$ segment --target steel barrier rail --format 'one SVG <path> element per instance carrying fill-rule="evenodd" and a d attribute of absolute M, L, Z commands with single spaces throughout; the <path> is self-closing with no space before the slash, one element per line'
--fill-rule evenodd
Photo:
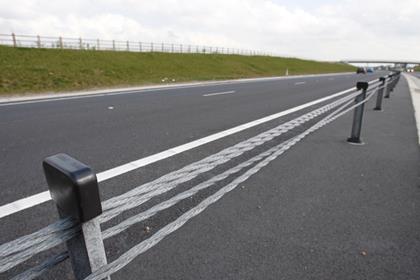
<path fill-rule="evenodd" d="M 383 93 L 392 92 L 399 80 L 400 73 L 396 72 L 369 82 L 359 82 L 355 90 L 347 95 L 321 107 L 215 154 L 136 188 L 124 194 L 101 203 L 96 175 L 90 167 L 62 153 L 45 159 L 43 163 L 44 171 L 53 200 L 56 204 L 61 220 L 34 233 L 0 245 L 0 273 L 6 272 L 29 259 L 62 243 L 66 243 L 67 251 L 50 257 L 40 264 L 16 275 L 13 279 L 33 279 L 40 276 L 51 268 L 67 259 L 71 261 L 75 279 L 110 279 L 111 274 L 121 269 L 139 255 L 147 250 L 218 200 L 225 194 L 250 177 L 308 135 L 354 109 L 353 123 L 349 143 L 362 143 L 361 136 L 364 106 L 376 93 L 376 106 L 374 110 L 382 109 Z M 107 262 L 103 240 L 115 236 L 161 211 L 168 208 L 206 188 L 210 187 L 229 176 L 237 176 L 234 180 L 164 227 L 147 239 L 141 242 L 110 263 Z M 172 189 L 181 183 L 187 181 L 243 154 L 255 151 L 257 147 L 264 145 L 286 132 L 323 115 L 333 111 L 298 135 L 276 145 L 223 172 L 140 213 L 130 217 L 101 232 L 100 224 L 114 218 L 125 211 L 137 207 L 148 200 Z M 243 170 L 247 170 L 240 175 L 236 175 Z"/>

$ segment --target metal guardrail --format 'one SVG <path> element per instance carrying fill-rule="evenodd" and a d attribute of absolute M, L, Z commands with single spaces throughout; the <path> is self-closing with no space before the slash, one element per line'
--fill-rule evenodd
<path fill-rule="evenodd" d="M 272 56 L 272 54 L 268 52 L 246 49 L 211 46 L 184 44 L 165 43 L 133 41 L 90 39 L 84 38 L 56 37 L 35 35 L 20 35 L 12 33 L 13 34 L 0 34 L 0 45 L 4 45 L 14 47 L 37 48 L 63 49 L 84 50 L 109 51 L 147 52 L 178 53 L 215 54 L 224 54 L 250 56 Z"/>
<path fill-rule="evenodd" d="M 60 220 L 38 231 L 1 245 L 0 246 L 0 273 L 3 273 L 56 246 L 65 243 L 67 251 L 49 257 L 43 262 L 16 275 L 13 279 L 34 279 L 65 260 L 70 259 L 75 280 L 85 279 L 89 280 L 110 279 L 111 275 L 124 267 L 137 257 L 155 245 L 232 190 L 308 135 L 352 110 L 354 114 L 350 143 L 362 144 L 361 138 L 364 104 L 376 94 L 377 98 L 375 110 L 382 109 L 383 92 L 389 97 L 399 80 L 401 74 L 395 73 L 370 82 L 361 82 L 345 96 L 314 110 L 212 155 L 163 176 L 151 182 L 141 185 L 123 194 L 101 202 L 96 175 L 90 167 L 65 154 L 59 154 L 46 158 L 42 164 L 52 198 L 58 209 Z M 117 235 L 131 227 L 221 181 L 234 174 L 235 179 L 168 224 L 109 263 L 105 253 L 104 240 Z M 104 230 L 99 226 L 117 217 L 129 210 L 134 209 L 155 197 L 173 189 L 182 183 L 187 182 L 249 151 L 253 151 L 277 137 L 326 113 L 327 115 L 296 136 L 272 147 L 225 171 L 199 184 L 124 220 Z"/>

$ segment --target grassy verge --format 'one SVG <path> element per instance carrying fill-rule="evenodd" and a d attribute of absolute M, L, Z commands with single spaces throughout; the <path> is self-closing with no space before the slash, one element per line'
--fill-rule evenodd
<path fill-rule="evenodd" d="M 260 56 L 249 57 L 234 55 L 222 55 L 151 53 L 118 52 L 106 51 L 89 51 L 15 48 L 0 46 L 0 91 L 2 95 L 44 92 L 51 91 L 56 92 L 98 88 L 152 84 L 167 82 L 179 82 L 228 79 L 284 75 L 287 68 L 290 75 L 301 74 L 311 74 L 354 71 L 354 67 L 347 65 L 303 60 L 291 58 L 266 57 Z"/>

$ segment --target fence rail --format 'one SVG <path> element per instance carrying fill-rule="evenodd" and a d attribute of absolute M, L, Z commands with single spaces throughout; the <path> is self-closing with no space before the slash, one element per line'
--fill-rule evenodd
<path fill-rule="evenodd" d="M 350 138 L 346 141 L 355 144 L 362 144 L 361 135 L 364 106 L 373 96 L 377 96 L 375 111 L 382 110 L 382 98 L 389 97 L 401 77 L 398 72 L 370 82 L 359 82 L 356 87 L 346 91 L 346 95 L 278 126 L 175 171 L 169 173 L 155 180 L 136 187 L 125 193 L 101 202 L 95 173 L 89 167 L 65 154 L 59 154 L 45 159 L 43 163 L 44 171 L 53 199 L 59 210 L 60 220 L 38 231 L 1 245 L 0 246 L 0 273 L 6 272 L 27 261 L 37 255 L 65 243 L 68 250 L 49 257 L 43 262 L 17 275 L 12 279 L 34 279 L 65 260 L 70 259 L 75 278 L 89 280 L 110 279 L 111 275 L 122 268 L 203 211 L 282 154 L 308 135 L 354 109 L 354 115 Z M 116 236 L 134 225 L 138 224 L 209 187 L 221 182 L 229 176 L 234 176 L 234 179 L 214 193 L 210 195 L 177 218 L 122 254 L 111 262 L 107 262 L 103 240 Z M 176 194 L 168 199 L 129 217 L 103 230 L 100 226 L 128 211 L 136 208 L 153 198 L 171 191 L 178 186 L 227 163 L 250 151 L 255 153 L 246 160 L 188 189 Z M 307 129 L 286 141 L 272 144 L 272 140 L 316 118 L 322 118 Z M 272 145 L 263 151 L 264 145 Z"/>
<path fill-rule="evenodd" d="M 212 46 L 186 44 L 158 42 L 127 41 L 115 40 L 87 39 L 87 38 L 56 37 L 35 35 L 20 35 L 12 33 L 13 34 L 0 34 L 0 45 L 3 45 L 15 47 L 36 48 L 64 49 L 83 50 L 108 51 L 148 52 L 177 53 L 215 54 L 243 55 L 244 56 L 273 56 L 268 52 L 259 51 L 247 49 L 232 48 Z"/>

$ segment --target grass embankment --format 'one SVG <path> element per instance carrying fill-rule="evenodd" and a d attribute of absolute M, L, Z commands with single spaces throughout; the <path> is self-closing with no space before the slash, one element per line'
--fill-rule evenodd
<path fill-rule="evenodd" d="M 284 75 L 287 68 L 290 75 L 327 73 L 353 71 L 353 67 L 349 65 L 311 61 L 289 58 L 268 57 L 258 56 L 251 57 L 235 55 L 223 55 L 151 53 L 118 52 L 106 51 L 89 51 L 15 48 L 0 46 L 0 94 L 31 93 L 52 91 L 56 92 L 98 88 L 152 84 L 161 84 L 163 79 L 168 78 L 163 82 L 178 82 L 212 80 L 244 78 L 253 77 L 276 76 Z"/>

